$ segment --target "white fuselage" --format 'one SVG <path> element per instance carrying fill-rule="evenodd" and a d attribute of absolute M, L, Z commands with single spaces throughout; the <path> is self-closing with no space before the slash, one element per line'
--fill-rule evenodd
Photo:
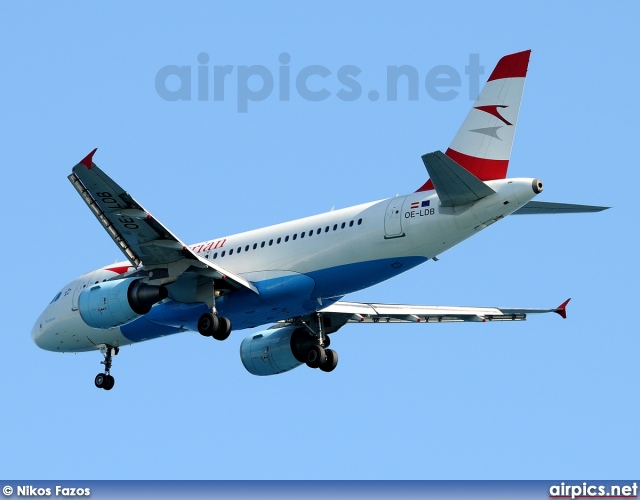
<path fill-rule="evenodd" d="M 485 182 L 495 193 L 475 203 L 455 208 L 440 207 L 436 191 L 426 191 L 359 205 L 192 245 L 191 249 L 204 258 L 250 281 L 260 291 L 259 296 L 248 290 L 238 290 L 216 300 L 216 308 L 231 319 L 235 330 L 251 327 L 322 309 L 339 297 L 386 280 L 438 255 L 524 205 L 535 196 L 531 179 L 501 179 Z M 169 298 L 154 306 L 151 312 L 119 327 L 105 329 L 91 328 L 83 320 L 78 311 L 78 296 L 88 286 L 138 271 L 125 262 L 87 273 L 64 287 L 39 317 L 32 331 L 33 341 L 43 349 L 60 352 L 93 350 L 99 344 L 119 346 L 193 329 L 206 305 L 186 293 L 179 284 L 169 285 Z"/>

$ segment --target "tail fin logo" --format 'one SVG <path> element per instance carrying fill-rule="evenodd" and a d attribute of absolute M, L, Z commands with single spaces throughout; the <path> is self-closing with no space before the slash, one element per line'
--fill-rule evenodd
<path fill-rule="evenodd" d="M 497 118 L 510 127 L 512 124 L 503 117 L 502 117 L 497 108 L 507 108 L 507 105 L 485 105 L 483 106 L 477 106 L 474 108 L 485 112 Z"/>

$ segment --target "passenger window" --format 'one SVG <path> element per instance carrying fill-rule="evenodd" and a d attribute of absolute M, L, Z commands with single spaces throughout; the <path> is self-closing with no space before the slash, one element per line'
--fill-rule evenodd
<path fill-rule="evenodd" d="M 265 244 L 265 242 L 264 240 L 261 244 L 261 248 L 264 248 Z"/>
<path fill-rule="evenodd" d="M 328 226 L 326 226 L 325 231 L 325 233 L 329 231 L 330 227 Z"/>
<path fill-rule="evenodd" d="M 336 231 L 338 226 L 336 225 L 338 224 L 334 224 L 333 229 L 335 231 Z"/>
<path fill-rule="evenodd" d="M 233 249 L 231 249 L 230 248 L 229 255 L 232 255 L 233 253 Z"/>
<path fill-rule="evenodd" d="M 218 254 L 217 253 L 216 251 L 213 255 L 213 259 L 216 259 Z"/>
<path fill-rule="evenodd" d="M 354 220 L 350 221 L 349 226 L 350 227 L 352 227 L 354 225 L 354 221 L 352 221 Z"/>
<path fill-rule="evenodd" d="M 361 225 L 362 221 L 362 219 L 361 217 L 358 221 L 358 225 Z"/>
<path fill-rule="evenodd" d="M 344 229 L 346 225 L 346 224 L 344 221 L 341 225 L 341 228 Z"/>
<path fill-rule="evenodd" d="M 313 230 L 310 230 L 309 232 L 309 236 L 312 236 L 313 234 Z"/>
<path fill-rule="evenodd" d="M 297 233 L 293 235 L 293 240 L 296 240 L 297 236 Z"/>
<path fill-rule="evenodd" d="M 280 244 L 281 242 L 281 237 L 278 237 L 277 240 L 277 244 Z"/>
<path fill-rule="evenodd" d="M 305 232 L 302 232 L 301 234 L 301 238 L 304 238 L 305 236 Z"/>
<path fill-rule="evenodd" d="M 250 246 L 248 245 L 246 245 L 245 250 L 245 252 L 249 251 Z"/>
<path fill-rule="evenodd" d="M 269 242 L 269 246 L 272 246 L 273 242 L 273 240 L 272 238 Z"/>
<path fill-rule="evenodd" d="M 253 246 L 254 251 L 257 247 L 257 243 L 254 243 Z"/>
<path fill-rule="evenodd" d="M 225 256 L 226 251 L 222 251 L 221 256 L 221 258 Z"/>
<path fill-rule="evenodd" d="M 288 242 L 289 241 L 289 237 L 288 234 L 285 238 L 285 242 Z"/>

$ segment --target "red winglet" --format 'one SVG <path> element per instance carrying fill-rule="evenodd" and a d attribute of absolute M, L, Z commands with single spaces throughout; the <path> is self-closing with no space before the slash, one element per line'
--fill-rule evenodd
<path fill-rule="evenodd" d="M 564 319 L 568 318 L 567 317 L 566 311 L 566 307 L 569 302 L 572 298 L 569 298 L 558 307 L 555 311 L 558 314 Z"/>
<path fill-rule="evenodd" d="M 92 158 L 95 153 L 98 149 L 96 148 L 92 151 L 82 160 L 78 163 L 85 165 L 88 169 L 92 169 Z"/>

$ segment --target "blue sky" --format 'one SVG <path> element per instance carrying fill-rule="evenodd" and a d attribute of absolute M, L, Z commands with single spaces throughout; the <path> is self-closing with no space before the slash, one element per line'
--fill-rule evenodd
<path fill-rule="evenodd" d="M 638 52 L 636 3 L 543 3 L 525 7 L 512 3 L 411 2 L 395 5 L 377 2 L 253 4 L 166 3 L 102 5 L 79 3 L 0 6 L 0 62 L 3 68 L 0 148 L 5 204 L 2 214 L 4 278 L 4 339 L 0 378 L 3 435 L 1 477 L 17 479 L 458 479 L 637 478 L 640 416 L 637 317 L 637 186 Z M 427 179 L 420 155 L 447 147 L 469 108 L 470 77 L 464 71 L 474 53 L 483 69 L 482 85 L 501 55 L 533 49 L 509 172 L 510 176 L 541 177 L 546 186 L 540 200 L 609 205 L 615 208 L 599 214 L 508 218 L 431 262 L 396 279 L 348 297 L 352 300 L 419 304 L 553 307 L 572 296 L 566 321 L 552 314 L 508 324 L 347 326 L 332 338 L 341 363 L 331 375 L 303 368 L 275 377 L 257 378 L 246 373 L 237 355 L 243 331 L 221 344 L 191 333 L 124 348 L 114 360 L 115 389 L 108 393 L 92 386 L 102 358 L 98 353 L 58 354 L 38 350 L 29 337 L 34 320 L 61 286 L 83 273 L 123 258 L 65 178 L 72 166 L 97 146 L 96 162 L 185 242 L 195 242 L 415 190 Z M 167 101 L 156 92 L 157 74 L 168 65 L 185 66 L 192 77 L 191 100 Z M 274 89 L 239 113 L 241 67 L 261 66 L 274 77 Z M 401 86 L 397 101 L 388 100 L 385 88 L 387 66 L 414 66 L 421 81 L 416 101 Z M 198 65 L 213 73 L 215 66 L 232 66 L 223 100 L 198 99 Z M 293 82 L 302 69 L 313 64 L 329 69 L 329 77 L 309 81 L 330 91 L 329 98 L 314 102 L 303 99 Z M 445 66 L 461 77 L 452 99 L 434 99 L 423 84 L 432 67 Z M 357 67 L 361 96 L 351 102 L 339 99 L 338 71 L 347 65 Z M 281 65 L 290 70 L 290 100 L 279 99 Z M 164 81 L 169 91 L 178 89 L 177 76 Z M 201 52 L 209 56 L 207 65 L 197 62 Z"/>

